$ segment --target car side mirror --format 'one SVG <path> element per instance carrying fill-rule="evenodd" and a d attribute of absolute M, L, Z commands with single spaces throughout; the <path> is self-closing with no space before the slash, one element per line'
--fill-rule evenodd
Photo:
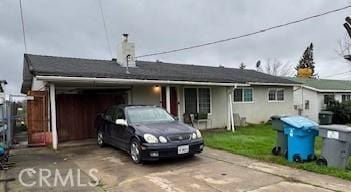
<path fill-rule="evenodd" d="M 126 120 L 124 119 L 118 119 L 114 122 L 118 125 L 128 126 L 126 125 L 128 125 Z"/>

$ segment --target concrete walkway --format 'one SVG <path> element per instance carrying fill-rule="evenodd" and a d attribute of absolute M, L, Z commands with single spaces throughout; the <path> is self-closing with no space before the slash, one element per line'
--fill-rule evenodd
<path fill-rule="evenodd" d="M 9 191 L 37 191 L 40 189 L 46 191 L 117 191 L 124 192 L 128 191 L 139 192 L 189 192 L 193 191 L 200 192 L 206 191 L 223 192 L 273 192 L 277 191 L 292 192 L 301 191 L 305 192 L 314 191 L 328 192 L 335 191 L 351 191 L 351 182 L 336 178 L 307 172 L 273 164 L 265 163 L 217 150 L 206 148 L 204 153 L 193 158 L 189 158 L 181 160 L 170 160 L 144 164 L 145 165 L 136 165 L 132 163 L 127 154 L 117 149 L 111 147 L 99 148 L 94 145 L 86 145 L 82 146 L 75 146 L 64 148 L 56 153 L 46 148 L 42 148 L 22 149 L 14 152 L 13 160 L 17 162 L 17 167 L 8 171 L 8 176 L 17 176 L 21 169 L 28 167 L 39 168 L 46 168 L 52 170 L 58 169 L 67 173 L 68 169 L 80 170 L 81 183 L 87 183 L 93 179 L 89 176 L 89 171 L 93 168 L 98 170 L 97 176 L 100 178 L 100 183 L 97 187 L 59 186 L 56 188 L 35 186 L 30 188 L 21 186 L 18 180 L 8 184 Z M 50 182 L 55 179 L 49 178 Z M 77 177 L 77 170 L 74 174 Z M 32 180 L 28 178 L 27 182 Z"/>

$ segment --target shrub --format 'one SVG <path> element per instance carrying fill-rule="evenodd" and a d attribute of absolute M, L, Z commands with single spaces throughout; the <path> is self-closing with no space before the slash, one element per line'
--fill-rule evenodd
<path fill-rule="evenodd" d="M 327 111 L 330 111 L 334 113 L 333 116 L 333 123 L 338 124 L 344 124 L 351 123 L 351 102 L 343 102 L 335 101 L 336 100 L 328 102 L 327 107 Z"/>

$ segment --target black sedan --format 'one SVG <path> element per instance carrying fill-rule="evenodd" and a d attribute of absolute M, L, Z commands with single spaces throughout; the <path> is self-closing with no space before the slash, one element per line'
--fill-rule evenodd
<path fill-rule="evenodd" d="M 156 160 L 164 158 L 188 156 L 192 156 L 197 153 L 201 153 L 203 149 L 204 145 L 200 131 L 188 125 L 181 123 L 162 108 L 154 106 L 118 105 L 120 106 L 112 106 L 106 110 L 106 112 L 99 117 L 97 127 L 97 143 L 101 146 L 108 144 L 119 148 L 128 152 L 135 163 L 140 163 L 146 160 Z"/>

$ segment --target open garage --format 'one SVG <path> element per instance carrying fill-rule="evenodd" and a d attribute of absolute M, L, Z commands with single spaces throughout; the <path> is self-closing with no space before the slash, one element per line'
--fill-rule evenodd
<path fill-rule="evenodd" d="M 104 112 L 109 106 L 114 105 L 123 104 L 127 103 L 127 91 L 123 89 L 117 90 L 82 90 L 77 93 L 70 94 L 64 93 L 60 93 L 56 94 L 57 126 L 59 142 L 84 139 L 89 138 L 95 137 L 96 133 L 95 126 L 95 121 L 98 114 Z"/>

